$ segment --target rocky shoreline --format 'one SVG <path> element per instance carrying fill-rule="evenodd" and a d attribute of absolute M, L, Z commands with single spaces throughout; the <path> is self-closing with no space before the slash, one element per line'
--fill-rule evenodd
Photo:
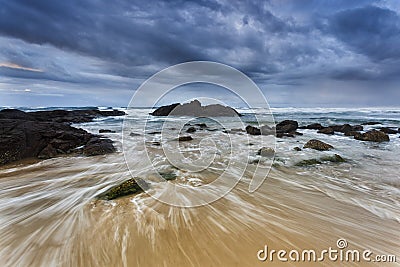
<path fill-rule="evenodd" d="M 71 126 L 72 123 L 78 123 L 89 122 L 98 117 L 113 116 L 122 116 L 126 114 L 122 111 L 115 110 L 109 111 L 103 111 L 95 109 L 85 110 L 74 110 L 72 111 L 62 110 L 26 112 L 15 109 L 4 109 L 0 111 L 0 166 L 9 163 L 28 158 L 46 159 L 69 154 L 92 156 L 115 152 L 115 148 L 112 141 L 99 135 L 92 134 L 82 129 L 76 128 Z"/>

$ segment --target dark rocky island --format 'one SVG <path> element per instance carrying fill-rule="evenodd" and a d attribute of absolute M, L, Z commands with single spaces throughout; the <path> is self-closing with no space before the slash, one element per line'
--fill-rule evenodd
<path fill-rule="evenodd" d="M 183 104 L 177 103 L 165 106 L 158 108 L 150 114 L 154 116 L 183 116 L 204 117 L 227 117 L 242 116 L 236 110 L 230 107 L 218 104 L 214 104 L 205 106 L 202 106 L 198 100 L 194 100 L 189 103 Z"/>
<path fill-rule="evenodd" d="M 82 154 L 88 156 L 104 154 L 114 152 L 115 148 L 110 140 L 97 135 L 91 134 L 84 130 L 73 127 L 69 124 L 76 123 L 91 122 L 95 117 L 110 116 L 121 116 L 126 114 L 119 110 L 103 111 L 95 109 L 87 110 L 75 110 L 71 111 L 61 110 L 48 111 L 26 112 L 14 109 L 5 109 L 0 111 L 0 165 L 20 160 L 26 158 L 34 158 L 45 159 L 54 157 L 65 154 Z"/>

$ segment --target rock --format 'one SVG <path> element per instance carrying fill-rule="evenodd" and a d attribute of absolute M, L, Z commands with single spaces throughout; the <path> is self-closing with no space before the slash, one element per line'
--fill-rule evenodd
<path fill-rule="evenodd" d="M 207 125 L 204 123 L 199 123 L 195 124 L 195 125 L 201 128 L 207 128 Z"/>
<path fill-rule="evenodd" d="M 345 162 L 347 161 L 339 155 L 337 154 L 332 155 L 334 156 L 326 156 L 321 158 L 321 161 L 326 161 L 338 163 Z"/>
<path fill-rule="evenodd" d="M 378 129 L 380 130 L 380 131 L 387 134 L 397 134 L 398 132 L 398 130 L 395 130 L 388 127 L 382 127 Z"/>
<path fill-rule="evenodd" d="M 353 127 L 352 125 L 352 130 L 350 131 L 363 131 L 364 129 L 362 125 L 354 125 Z"/>
<path fill-rule="evenodd" d="M 132 137 L 138 136 L 141 136 L 141 134 L 132 132 L 128 135 Z"/>
<path fill-rule="evenodd" d="M 263 156 L 266 157 L 273 157 L 275 154 L 275 150 L 272 148 L 266 147 L 262 147 L 264 148 L 259 149 L 257 153 L 257 155 Z"/>
<path fill-rule="evenodd" d="M 308 129 L 319 130 L 323 128 L 324 127 L 320 124 L 318 123 L 315 123 L 305 126 L 299 128 L 305 129 Z"/>
<path fill-rule="evenodd" d="M 317 133 L 327 134 L 328 135 L 332 135 L 334 134 L 334 130 L 330 127 L 324 127 L 317 131 Z"/>
<path fill-rule="evenodd" d="M 157 109 L 151 113 L 150 114 L 154 116 L 168 116 L 176 107 L 180 105 L 180 103 L 175 103 L 170 105 L 164 106 L 163 106 Z"/>
<path fill-rule="evenodd" d="M 312 165 L 321 164 L 322 162 L 316 159 L 309 159 L 307 160 L 303 160 L 295 164 L 295 166 L 304 167 L 304 166 L 308 166 Z"/>
<path fill-rule="evenodd" d="M 58 153 L 56 149 L 50 144 L 49 144 L 39 153 L 38 158 L 41 159 L 47 159 L 51 158 L 56 157 Z"/>
<path fill-rule="evenodd" d="M 276 133 L 276 137 L 278 138 L 289 137 L 295 137 L 295 133 Z"/>
<path fill-rule="evenodd" d="M 329 144 L 323 142 L 319 140 L 313 139 L 311 140 L 309 140 L 304 146 L 304 148 L 309 148 L 317 150 L 322 151 L 328 150 L 333 148 L 333 146 Z"/>
<path fill-rule="evenodd" d="M 261 135 L 261 132 L 259 128 L 248 125 L 246 128 L 245 127 L 247 133 L 251 135 Z"/>
<path fill-rule="evenodd" d="M 103 193 L 102 193 L 97 196 L 98 199 L 107 200 L 111 200 L 125 196 L 135 194 L 142 192 L 143 192 L 143 189 L 147 189 L 149 187 L 147 183 L 144 181 L 137 178 L 136 179 L 136 180 L 132 178 L 120 184 L 109 189 Z"/>
<path fill-rule="evenodd" d="M 299 147 L 294 147 L 293 149 L 296 151 L 301 151 L 303 150 Z"/>
<path fill-rule="evenodd" d="M 189 103 L 183 104 L 176 103 L 168 106 L 164 106 L 157 109 L 152 113 L 149 113 L 154 116 L 184 116 L 205 117 L 228 117 L 241 116 L 236 110 L 230 107 L 224 106 L 219 104 L 215 104 L 204 106 L 203 107 L 198 100 L 194 100 Z"/>
<path fill-rule="evenodd" d="M 261 127 L 260 130 L 261 135 L 275 135 L 276 131 L 275 133 L 275 128 L 270 127 L 267 125 L 265 125 Z"/>
<path fill-rule="evenodd" d="M 358 135 L 354 136 L 355 139 L 363 141 L 379 142 L 383 142 L 388 141 L 390 140 L 388 135 L 382 131 L 372 130 L 365 133 Z"/>
<path fill-rule="evenodd" d="M 355 131 L 348 131 L 350 132 L 345 132 L 344 135 L 347 136 L 354 136 L 359 135 L 362 133 Z"/>
<path fill-rule="evenodd" d="M 160 176 L 162 176 L 165 180 L 169 181 L 170 180 L 175 180 L 177 178 L 177 174 L 176 176 L 175 172 L 171 171 L 167 172 L 159 172 Z"/>
<path fill-rule="evenodd" d="M 196 128 L 194 127 L 190 127 L 185 131 L 188 133 L 192 133 L 196 132 Z"/>
<path fill-rule="evenodd" d="M 115 152 L 115 148 L 113 145 L 111 140 L 107 139 L 103 139 L 96 137 L 92 137 L 89 141 L 85 146 L 83 149 L 83 154 L 87 156 L 92 156 L 101 155 L 109 153 Z"/>
<path fill-rule="evenodd" d="M 115 133 L 115 131 L 107 129 L 101 129 L 100 128 L 99 133 Z"/>
<path fill-rule="evenodd" d="M 311 159 L 303 160 L 295 164 L 295 166 L 299 166 L 301 167 L 314 165 L 318 164 L 322 164 L 323 162 L 327 162 L 340 163 L 345 162 L 347 161 L 340 156 L 341 155 L 336 154 L 332 156 L 327 156 L 323 157 L 320 159 Z"/>
<path fill-rule="evenodd" d="M 174 140 L 177 141 L 190 141 L 194 139 L 190 136 L 181 136 L 176 139 Z"/>
<path fill-rule="evenodd" d="M 371 121 L 373 122 L 365 122 L 360 125 L 374 125 L 381 124 L 383 123 L 377 122 Z"/>
<path fill-rule="evenodd" d="M 276 125 L 276 132 L 279 133 L 291 133 L 296 131 L 298 127 L 298 122 L 293 120 L 284 120 Z"/>

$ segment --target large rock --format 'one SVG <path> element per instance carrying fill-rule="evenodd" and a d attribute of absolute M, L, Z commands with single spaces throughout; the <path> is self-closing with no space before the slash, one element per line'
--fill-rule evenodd
<path fill-rule="evenodd" d="M 0 165 L 26 158 L 35 157 L 43 159 L 51 158 L 61 154 L 67 154 L 77 152 L 76 148 L 81 147 L 86 150 L 85 154 L 90 155 L 109 153 L 115 151 L 112 141 L 108 139 L 101 139 L 97 144 L 88 142 L 97 136 L 80 129 L 70 126 L 71 121 L 67 120 L 80 121 L 95 118 L 91 116 L 102 116 L 100 111 L 86 110 L 73 112 L 60 110 L 54 111 L 33 112 L 27 113 L 17 110 L 2 110 L 0 113 Z M 124 114 L 117 111 L 110 111 L 107 115 Z M 89 111 L 89 116 L 85 119 L 81 117 Z M 93 152 L 96 150 L 94 146 L 98 148 L 96 152 Z"/>
<path fill-rule="evenodd" d="M 354 136 L 355 139 L 363 141 L 379 142 L 383 142 L 388 141 L 390 140 L 388 135 L 382 131 L 372 130 L 365 133 L 357 135 Z"/>
<path fill-rule="evenodd" d="M 319 123 L 315 123 L 305 126 L 304 126 L 298 128 L 304 129 L 308 129 L 319 130 L 323 128 L 323 126 Z"/>
<path fill-rule="evenodd" d="M 262 147 L 262 148 L 258 150 L 257 155 L 259 155 L 265 157 L 273 157 L 275 154 L 275 150 L 272 148 L 266 147 Z"/>
<path fill-rule="evenodd" d="M 295 133 L 298 128 L 298 122 L 293 120 L 284 120 L 276 125 L 276 132 L 279 133 Z"/>
<path fill-rule="evenodd" d="M 333 146 L 329 144 L 328 144 L 316 139 L 311 139 L 313 140 L 309 140 L 304 146 L 304 148 L 309 148 L 321 151 L 325 151 L 333 148 Z"/>
<path fill-rule="evenodd" d="M 198 100 L 194 100 L 189 103 L 183 104 L 178 103 L 174 104 L 160 107 L 150 114 L 154 116 L 183 116 L 204 117 L 228 117 L 241 116 L 236 110 L 230 107 L 224 106 L 219 104 L 215 104 L 204 106 L 203 107 Z"/>
<path fill-rule="evenodd" d="M 384 133 L 389 134 L 397 134 L 398 132 L 397 128 L 396 130 L 388 127 L 381 127 L 379 130 Z"/>

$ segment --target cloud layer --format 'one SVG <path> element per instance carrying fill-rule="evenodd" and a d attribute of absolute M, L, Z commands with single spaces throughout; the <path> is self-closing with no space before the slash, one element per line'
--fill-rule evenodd
<path fill-rule="evenodd" d="M 133 1 L 127 0 L 105 1 L 58 1 L 0 0 L 0 105 L 116 105 L 125 106 L 139 84 L 156 72 L 169 65 L 195 60 L 209 60 L 224 63 L 237 68 L 252 78 L 259 86 L 273 105 L 395 105 L 399 96 L 400 58 L 400 7 L 391 1 L 305 1 L 301 0 L 241 1 Z"/>

